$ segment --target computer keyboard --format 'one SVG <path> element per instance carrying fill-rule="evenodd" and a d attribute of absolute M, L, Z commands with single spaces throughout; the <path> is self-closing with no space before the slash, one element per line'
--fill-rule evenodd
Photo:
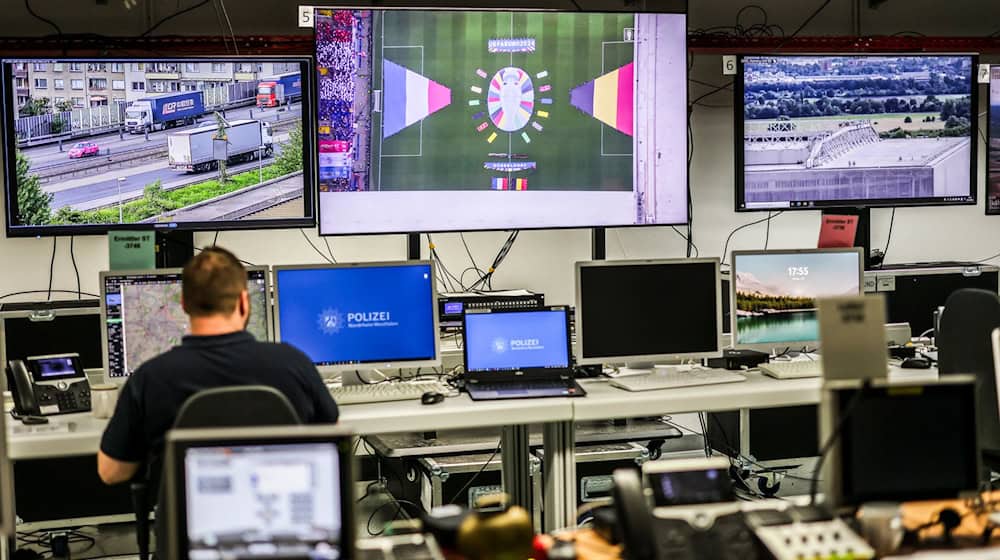
<path fill-rule="evenodd" d="M 617 378 L 611 381 L 610 385 L 632 392 L 676 388 L 694 386 L 719 384 L 746 381 L 745 376 L 730 371 L 710 369 L 695 369 L 686 371 L 677 371 L 657 372 L 646 375 L 640 375 Z"/>
<path fill-rule="evenodd" d="M 410 381 L 408 382 L 379 383 L 364 385 L 351 385 L 330 387 L 331 394 L 338 405 L 343 405 L 398 401 L 420 399 L 424 393 L 433 392 L 448 394 L 454 391 L 450 387 L 443 383 L 436 381 Z"/>
<path fill-rule="evenodd" d="M 820 360 L 800 360 L 796 361 L 784 361 L 764 363 L 759 365 L 758 368 L 764 374 L 777 379 L 789 379 L 822 377 L 823 373 L 822 364 Z"/>

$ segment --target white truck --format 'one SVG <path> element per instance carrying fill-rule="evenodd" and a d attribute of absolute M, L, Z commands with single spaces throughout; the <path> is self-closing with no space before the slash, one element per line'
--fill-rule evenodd
<path fill-rule="evenodd" d="M 219 127 L 212 125 L 204 125 L 199 128 L 168 134 L 168 162 L 171 169 L 195 172 L 201 172 L 216 169 L 218 164 L 215 153 L 214 143 Z M 268 157 L 273 154 L 273 144 L 270 126 L 267 122 L 255 120 L 230 121 L 225 129 L 227 145 L 227 163 L 236 163 L 252 161 L 258 157 Z"/>

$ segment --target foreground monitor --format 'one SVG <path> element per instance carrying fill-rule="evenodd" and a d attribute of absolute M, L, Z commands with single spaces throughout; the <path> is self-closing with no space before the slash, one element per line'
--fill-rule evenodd
<path fill-rule="evenodd" d="M 686 15 L 678 13 L 584 13 L 434 10 L 317 10 L 315 18 L 319 97 L 319 209 L 321 234 L 340 234 L 674 224 L 687 222 Z"/>
<path fill-rule="evenodd" d="M 733 325 L 732 332 L 734 347 L 755 349 L 768 352 L 814 348 L 819 344 L 819 332 L 816 305 L 816 298 L 855 295 L 862 294 L 862 250 L 858 248 L 830 249 L 756 251 L 733 251 L 731 263 L 731 298 Z"/>
<path fill-rule="evenodd" d="M 857 506 L 870 502 L 902 502 L 920 500 L 953 499 L 962 496 L 977 496 L 980 485 L 980 456 L 976 423 L 976 384 L 973 376 L 948 375 L 932 381 L 874 381 L 871 387 L 861 388 L 858 381 L 829 381 L 824 387 L 821 406 L 821 442 L 830 441 L 835 430 L 838 434 L 820 478 L 824 483 L 826 500 L 836 506 Z"/>
<path fill-rule="evenodd" d="M 960 204 L 974 204 L 977 200 L 976 177 L 976 153 L 978 90 L 975 79 L 976 57 L 969 55 L 766 55 L 741 57 L 736 82 L 736 211 Z"/>
<path fill-rule="evenodd" d="M 164 229 L 211 230 L 314 226 L 314 158 L 313 71 L 310 57 L 202 57 L 161 59 L 117 58 L 87 59 L 19 58 L 0 61 L 0 79 L 7 235 L 12 236 L 95 234 L 111 230 Z"/>
<path fill-rule="evenodd" d="M 719 258 L 703 259 L 580 262 L 576 264 L 576 357 L 578 365 L 631 362 L 644 363 L 660 360 L 694 359 L 719 356 L 722 319 Z"/>
<path fill-rule="evenodd" d="M 434 266 L 429 260 L 390 263 L 369 263 L 334 265 L 275 266 L 275 340 L 292 345 L 305 353 L 323 373 L 379 368 L 433 367 L 440 365 L 437 300 Z"/>
<path fill-rule="evenodd" d="M 182 269 L 101 272 L 101 293 L 102 337 L 106 378 L 111 382 L 122 383 L 142 364 L 180 344 L 183 337 L 189 333 L 189 318 L 181 307 Z M 268 341 L 271 327 L 269 275 L 266 267 L 249 267 L 247 271 L 251 310 L 247 331 L 260 341 Z"/>
<path fill-rule="evenodd" d="M 990 215 L 1000 215 L 1000 66 L 992 66 L 990 70 L 990 89 L 988 119 L 988 130 L 989 138 L 987 176 L 987 192 L 986 213 Z"/>
<path fill-rule="evenodd" d="M 213 560 L 255 558 L 307 558 L 315 560 L 340 560 L 353 557 L 352 458 L 351 439 L 342 428 L 291 426 L 279 428 L 175 430 L 168 433 L 165 465 L 167 496 L 167 553 L 160 556 L 180 560 Z"/>

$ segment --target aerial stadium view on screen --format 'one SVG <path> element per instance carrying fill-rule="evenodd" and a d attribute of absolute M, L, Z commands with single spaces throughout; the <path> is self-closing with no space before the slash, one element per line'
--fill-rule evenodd
<path fill-rule="evenodd" d="M 684 15 L 670 14 L 442 11 L 398 10 L 382 11 L 317 9 L 316 34 L 319 89 L 319 143 L 321 230 L 325 233 L 503 228 L 534 224 L 556 227 L 577 225 L 674 223 L 686 221 L 686 176 Z M 375 218 L 369 210 L 374 202 L 381 211 Z"/>
<path fill-rule="evenodd" d="M 742 188 L 738 189 L 738 210 L 856 205 L 973 204 L 977 196 L 972 184 L 974 117 L 973 57 L 968 55 L 864 56 L 753 56 L 743 58 L 743 151 Z"/>
<path fill-rule="evenodd" d="M 986 210 L 988 214 L 1000 214 L 1000 66 L 991 66 L 989 121 L 988 125 L 989 135 L 989 144 L 987 194 Z"/>

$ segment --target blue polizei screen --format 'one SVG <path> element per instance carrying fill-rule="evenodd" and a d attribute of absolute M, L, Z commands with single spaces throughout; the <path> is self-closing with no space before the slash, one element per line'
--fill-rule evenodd
<path fill-rule="evenodd" d="M 475 313 L 466 315 L 465 320 L 464 342 L 467 346 L 467 371 L 505 371 L 535 368 L 569 368 L 568 335 L 565 310 L 561 310 L 502 313 Z"/>
<path fill-rule="evenodd" d="M 434 324 L 433 277 L 429 264 L 414 265 L 278 270 L 276 274 L 278 317 L 281 340 L 302 350 L 318 365 L 331 365 L 361 363 L 385 363 L 434 360 L 437 335 Z"/>

